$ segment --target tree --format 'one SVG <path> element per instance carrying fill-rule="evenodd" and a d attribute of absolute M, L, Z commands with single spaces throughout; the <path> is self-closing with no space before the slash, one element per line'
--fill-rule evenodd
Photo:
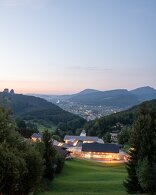
<path fill-rule="evenodd" d="M 133 195 L 133 193 L 142 192 L 142 189 L 139 183 L 136 170 L 137 160 L 137 151 L 133 148 L 131 148 L 128 153 L 129 157 L 127 164 L 126 162 L 126 167 L 128 175 L 128 176 L 124 182 L 123 181 L 124 186 L 126 189 L 128 193 L 132 193 Z"/>
<path fill-rule="evenodd" d="M 155 170 L 156 166 L 156 110 L 154 109 L 151 111 L 146 110 L 148 109 L 142 108 L 140 112 L 140 115 L 134 126 L 131 138 L 131 149 L 129 153 L 130 158 L 127 164 L 126 169 L 127 167 L 128 176 L 127 180 L 123 183 L 129 193 L 134 193 L 139 191 L 141 192 L 152 193 L 156 193 L 156 189 L 155 184 L 154 182 L 156 177 L 155 178 L 156 172 Z"/>
<path fill-rule="evenodd" d="M 22 136 L 26 138 L 30 138 L 31 137 L 33 133 L 37 133 L 39 132 L 37 128 L 37 127 L 38 126 L 33 123 L 29 122 L 25 122 L 25 121 L 18 118 L 17 117 L 16 122 L 17 130 Z"/>
<path fill-rule="evenodd" d="M 105 138 L 103 138 L 105 143 L 111 143 L 111 136 L 110 132 L 107 132 L 104 137 Z"/>
<path fill-rule="evenodd" d="M 155 182 L 156 180 L 156 110 L 155 108 L 150 111 L 151 112 L 146 113 L 146 112 L 143 113 L 144 117 L 145 118 L 144 123 L 146 123 L 146 128 L 141 129 L 141 133 L 145 136 L 142 136 L 140 140 L 140 144 L 139 159 L 137 169 L 138 178 L 141 186 L 146 193 L 155 194 L 156 192 L 156 188 L 154 180 Z"/>
<path fill-rule="evenodd" d="M 56 173 L 61 173 L 61 172 L 63 168 L 65 159 L 64 159 L 63 155 L 62 155 L 58 153 L 56 156 L 57 162 L 56 160 L 57 165 L 56 169 Z"/>
<path fill-rule="evenodd" d="M 53 146 L 52 139 L 52 135 L 47 129 L 45 132 L 44 130 L 43 136 L 43 140 L 45 148 L 44 151 L 43 157 L 45 161 L 44 165 L 45 163 L 44 177 L 50 180 L 52 180 L 54 178 L 55 168 L 55 164 L 56 166 L 55 161 L 56 161 L 55 154 L 56 156 L 56 151 Z"/>
<path fill-rule="evenodd" d="M 0 107 L 0 192 L 4 193 L 5 194 L 12 194 L 12 195 L 20 193 L 21 194 L 27 194 L 30 192 L 34 191 L 34 190 L 37 186 L 37 184 L 41 181 L 43 165 L 42 157 L 40 156 L 39 152 L 35 150 L 34 146 L 32 144 L 28 143 L 20 136 L 18 132 L 15 131 L 15 124 L 10 115 L 10 112 L 6 110 L 2 107 Z"/>
<path fill-rule="evenodd" d="M 151 194 L 155 194 L 156 190 L 156 184 L 155 186 L 156 176 L 156 164 L 152 166 L 150 164 L 147 158 L 144 159 L 138 163 L 137 174 L 138 180 L 141 186 L 144 191 L 145 192 L 149 192 Z"/>
<path fill-rule="evenodd" d="M 131 132 L 131 128 L 129 127 L 123 127 L 119 134 L 118 135 L 118 143 L 124 145 L 124 144 L 128 144 L 130 137 Z"/>
<path fill-rule="evenodd" d="M 21 174 L 22 176 L 25 171 L 26 173 L 26 165 L 24 160 L 21 156 L 19 152 L 11 149 L 9 145 L 9 144 L 3 142 L 3 143 L 0 144 L 0 182 L 0 192 L 2 192 L 5 194 L 15 194 L 18 189 L 17 188 L 17 184 L 18 186 L 21 178 Z"/>
<path fill-rule="evenodd" d="M 52 139 L 57 141 L 60 142 L 62 141 L 61 137 L 58 135 L 53 134 L 52 137 Z"/>
<path fill-rule="evenodd" d="M 30 192 L 34 192 L 37 188 L 40 183 L 41 179 L 42 179 L 43 167 L 43 162 L 42 157 L 39 152 L 38 153 L 36 149 L 35 151 L 35 147 L 29 147 L 27 151 L 26 150 L 23 156 L 24 160 L 26 164 L 26 170 L 22 175 L 21 179 L 20 180 L 19 187 L 19 191 L 28 194 Z"/>

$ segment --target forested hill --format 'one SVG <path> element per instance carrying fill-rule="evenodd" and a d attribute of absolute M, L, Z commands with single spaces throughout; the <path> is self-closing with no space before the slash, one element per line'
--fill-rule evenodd
<path fill-rule="evenodd" d="M 107 132 L 109 132 L 121 129 L 123 125 L 132 125 L 139 113 L 140 108 L 145 107 L 149 109 L 156 108 L 156 99 L 153 100 L 144 102 L 125 111 L 124 111 L 114 114 L 109 115 L 93 121 L 89 122 L 85 125 L 85 129 L 86 129 L 88 135 L 92 135 L 93 136 L 97 135 L 97 136 L 101 137 Z"/>
<path fill-rule="evenodd" d="M 70 101 L 75 102 L 86 105 L 97 105 L 119 107 L 123 108 L 128 107 L 130 107 L 139 103 L 139 102 L 136 96 L 128 91 L 129 90 L 119 89 L 118 90 L 102 91 L 98 91 L 87 93 L 80 93 L 77 95 L 76 95 L 69 99 Z"/>
<path fill-rule="evenodd" d="M 78 116 L 71 113 L 67 112 L 55 105 L 41 98 L 30 96 L 19 94 L 14 94 L 2 92 L 0 92 L 0 98 L 1 102 L 10 106 L 12 110 L 15 117 L 19 117 L 24 120 L 37 122 L 38 123 L 43 125 L 47 125 L 52 124 L 63 130 L 72 129 L 76 129 L 82 127 L 86 121 L 82 118 Z"/>

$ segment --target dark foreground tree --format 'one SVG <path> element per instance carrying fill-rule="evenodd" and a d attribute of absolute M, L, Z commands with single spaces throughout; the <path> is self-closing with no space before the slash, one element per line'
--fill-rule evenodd
<path fill-rule="evenodd" d="M 10 112 L 5 110 L 4 108 L 0 107 L 0 194 L 12 194 L 10 195 L 19 194 L 28 194 L 29 192 L 33 192 L 41 180 L 43 167 L 43 162 L 39 152 L 35 150 L 34 146 L 29 143 L 26 142 L 15 130 L 14 122 L 13 122 L 11 117 L 10 116 Z"/>
<path fill-rule="evenodd" d="M 142 162 L 141 160 L 138 164 L 137 172 L 138 180 L 144 192 L 147 192 L 149 194 L 156 194 L 156 184 L 155 186 L 156 178 L 156 163 L 151 165 L 151 164 L 147 158 L 145 158 L 145 160 L 144 158 Z"/>
<path fill-rule="evenodd" d="M 127 179 L 126 180 L 125 182 L 124 180 L 124 185 L 128 193 L 132 193 L 133 195 L 133 193 L 142 192 L 142 189 L 139 183 L 136 170 L 137 160 L 137 153 L 136 149 L 132 148 L 131 150 L 130 148 L 128 155 L 129 153 L 129 159 L 127 163 L 126 162 L 126 167 L 128 175 Z"/>
<path fill-rule="evenodd" d="M 45 146 L 43 157 L 45 161 L 45 166 L 44 177 L 50 180 L 52 180 L 54 177 L 56 165 L 56 160 L 55 155 L 56 157 L 56 151 L 54 147 L 53 148 L 52 133 L 50 133 L 47 129 L 45 132 L 44 130 L 43 136 L 44 148 Z"/>
<path fill-rule="evenodd" d="M 61 173 L 61 172 L 63 169 L 64 164 L 65 160 L 65 158 L 63 157 L 64 156 L 58 153 L 56 156 L 57 167 L 56 168 L 56 173 Z"/>
<path fill-rule="evenodd" d="M 122 145 L 127 144 L 129 144 L 129 141 L 131 133 L 131 128 L 127 126 L 126 126 L 124 127 L 123 127 L 118 135 L 118 143 Z"/>
<path fill-rule="evenodd" d="M 124 183 L 124 185 L 129 193 L 146 192 L 144 193 L 155 194 L 156 192 L 156 188 L 155 184 L 156 178 L 156 110 L 154 109 L 149 112 L 148 110 L 144 108 L 145 109 L 141 109 L 140 115 L 137 121 L 134 126 L 132 134 L 131 145 L 131 149 L 129 153 L 129 158 L 130 158 L 126 166 L 128 174 L 128 178 L 127 179 Z"/>

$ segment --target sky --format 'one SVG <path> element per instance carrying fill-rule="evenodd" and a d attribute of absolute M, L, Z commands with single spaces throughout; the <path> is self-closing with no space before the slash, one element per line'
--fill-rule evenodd
<path fill-rule="evenodd" d="M 156 88 L 156 0 L 54 0 L 0 0 L 0 92 L 5 88 L 14 89 L 19 93 L 68 94 L 73 93 L 89 88 L 102 90 L 119 89 L 123 88 L 132 89 L 142 86 L 150 86 Z"/>

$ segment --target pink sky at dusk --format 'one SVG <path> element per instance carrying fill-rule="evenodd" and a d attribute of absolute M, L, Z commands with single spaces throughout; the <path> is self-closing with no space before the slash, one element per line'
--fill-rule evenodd
<path fill-rule="evenodd" d="M 113 0 L 98 1 L 92 0 L 78 0 L 76 1 L 70 0 L 0 0 L 0 25 L 1 29 L 0 44 L 0 89 L 2 92 L 4 88 L 14 89 L 18 93 L 71 94 L 89 88 L 101 90 L 122 89 L 132 89 L 144 86 L 150 86 L 156 88 L 156 41 L 155 37 L 156 33 L 156 1 L 138 0 L 127 1 L 123 0 L 119 1 Z"/>
<path fill-rule="evenodd" d="M 46 82 L 42 82 L 18 81 L 0 81 L 0 91 L 3 91 L 4 88 L 8 88 L 9 90 L 14 89 L 16 93 L 20 93 L 25 94 L 29 93 L 40 94 L 55 94 L 53 95 L 73 94 L 81 91 L 87 88 L 92 88 L 88 85 L 81 84 L 83 85 L 77 84 L 77 86 L 75 82 L 75 84 L 68 85 L 68 87 L 63 86 L 63 84 L 57 85 L 53 85 L 53 83 Z M 116 86 L 114 89 L 114 83 L 106 83 L 100 87 L 96 86 L 97 85 L 92 84 L 93 88 L 92 86 L 93 89 L 97 89 L 102 91 L 115 89 L 119 89 L 121 88 L 130 90 L 138 87 L 142 87 L 139 84 L 134 86 L 132 82 L 131 84 L 133 85 L 125 86 L 127 85 L 123 85 L 119 82 L 116 82 Z M 144 86 L 146 86 L 145 84 Z M 120 87 L 121 86 L 123 87 Z"/>

